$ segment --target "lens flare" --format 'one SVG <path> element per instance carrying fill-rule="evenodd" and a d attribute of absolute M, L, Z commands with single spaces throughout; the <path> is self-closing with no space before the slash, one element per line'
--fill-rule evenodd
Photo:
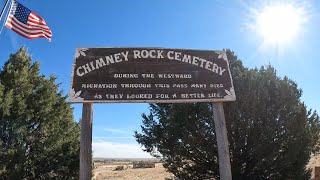
<path fill-rule="evenodd" d="M 279 45 L 282 44 L 291 43 L 295 38 L 300 31 L 304 21 L 304 17 L 302 9 L 297 8 L 290 4 L 277 4 L 279 5 L 268 6 L 264 7 L 261 12 L 256 13 L 256 17 L 255 28 L 258 34 L 260 34 L 266 43 L 275 44 Z"/>

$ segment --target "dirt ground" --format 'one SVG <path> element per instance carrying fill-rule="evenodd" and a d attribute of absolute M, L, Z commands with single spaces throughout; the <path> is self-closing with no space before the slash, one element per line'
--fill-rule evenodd
<path fill-rule="evenodd" d="M 315 167 L 316 166 L 320 167 L 320 155 L 315 155 L 317 156 L 311 156 L 311 158 L 306 168 L 309 169 L 313 170 L 312 171 L 312 174 L 311 179 L 314 179 L 314 175 Z"/>
<path fill-rule="evenodd" d="M 169 180 L 173 180 L 174 178 L 173 174 L 166 172 L 165 168 L 162 165 L 162 163 L 156 163 L 156 164 L 155 168 L 151 168 L 135 169 L 132 168 L 132 162 L 120 162 L 102 163 L 100 162 L 95 164 L 93 180 L 165 180 L 165 179 Z M 310 179 L 314 179 L 314 170 L 315 166 L 320 166 L 320 155 L 316 155 L 318 156 L 312 156 L 306 168 L 312 170 L 312 178 Z M 119 165 L 124 166 L 124 170 L 117 171 L 113 170 Z"/>
<path fill-rule="evenodd" d="M 158 180 L 173 179 L 174 176 L 166 171 L 164 167 L 163 168 L 162 163 L 156 163 L 156 164 L 155 168 L 153 168 L 133 169 L 129 162 L 125 163 L 126 162 L 123 162 L 119 163 L 111 163 L 105 164 L 99 163 L 95 163 L 94 175 L 93 180 Z M 115 171 L 113 170 L 119 165 L 123 165 L 125 168 L 125 170 Z"/>

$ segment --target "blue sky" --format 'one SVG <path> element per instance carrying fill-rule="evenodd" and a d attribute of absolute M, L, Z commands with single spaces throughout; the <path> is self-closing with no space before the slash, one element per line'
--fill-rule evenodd
<path fill-rule="evenodd" d="M 15 52 L 23 45 L 27 47 L 34 60 L 40 61 L 41 72 L 46 75 L 54 74 L 58 76 L 58 81 L 65 92 L 69 92 L 71 71 L 71 67 L 74 60 L 75 49 L 80 47 L 148 47 L 183 48 L 220 50 L 224 48 L 229 48 L 233 50 L 247 67 L 257 67 L 271 63 L 277 70 L 279 76 L 286 75 L 295 81 L 303 91 L 302 99 L 310 109 L 320 110 L 319 92 L 320 64 L 320 55 L 319 51 L 320 43 L 320 4 L 315 0 L 293 1 L 295 5 L 305 8 L 308 19 L 303 25 L 296 37 L 291 43 L 284 45 L 275 45 L 265 44 L 262 37 L 249 26 L 254 22 L 253 10 L 260 11 L 267 4 L 272 4 L 272 1 L 257 1 L 253 2 L 238 0 L 233 1 L 217 0 L 208 0 L 194 1 L 178 0 L 174 1 L 170 0 L 125 0 L 61 1 L 22 0 L 18 1 L 45 19 L 53 33 L 52 42 L 48 43 L 47 39 L 28 40 L 18 35 L 5 27 L 0 35 L 0 64 L 2 64 L 9 58 L 9 54 Z M 112 157 L 116 158 L 125 157 L 151 157 L 143 152 L 133 137 L 133 131 L 138 130 L 141 123 L 141 113 L 148 112 L 148 104 L 94 104 L 93 138 L 94 157 Z M 75 109 L 74 114 L 77 121 L 81 117 L 82 104 L 74 104 Z M 3 7 L 5 0 L 0 0 L 0 6 Z"/>

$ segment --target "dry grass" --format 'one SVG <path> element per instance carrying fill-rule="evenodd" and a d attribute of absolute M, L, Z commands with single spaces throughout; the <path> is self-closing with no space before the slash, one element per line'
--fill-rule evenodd
<path fill-rule="evenodd" d="M 99 163 L 95 163 L 94 175 L 93 179 L 96 180 L 163 180 L 167 178 L 172 178 L 172 180 L 174 176 L 168 172 L 167 173 L 165 169 L 162 165 L 162 163 L 157 163 L 155 167 L 155 168 L 133 169 L 129 162 L 122 162 L 120 163 L 111 163 L 105 164 Z M 124 165 L 124 170 L 116 171 L 115 172 L 115 168 L 120 165 Z"/>
<path fill-rule="evenodd" d="M 156 163 L 156 167 L 155 168 L 133 169 L 132 167 L 132 163 L 130 162 L 113 162 L 105 164 L 101 163 L 95 163 L 94 175 L 93 180 L 158 180 L 173 179 L 174 177 L 171 173 L 167 172 L 166 171 L 164 167 L 163 168 L 162 163 Z M 312 179 L 314 179 L 314 172 L 315 166 L 320 166 L 320 155 L 315 155 L 317 156 L 312 156 L 306 168 L 312 170 Z M 124 166 L 124 170 L 116 171 L 115 172 L 116 167 L 121 165 L 121 166 Z"/>

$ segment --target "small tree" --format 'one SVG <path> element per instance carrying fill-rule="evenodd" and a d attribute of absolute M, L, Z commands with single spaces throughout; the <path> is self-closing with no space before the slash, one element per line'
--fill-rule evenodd
<path fill-rule="evenodd" d="M 311 117 L 300 99 L 302 91 L 298 89 L 296 83 L 286 77 L 282 78 L 278 77 L 273 67 L 269 65 L 258 69 L 251 69 L 245 68 L 233 52 L 227 51 L 237 97 L 236 102 L 229 102 L 224 104 L 230 151 L 233 179 L 309 179 L 310 173 L 304 169 L 310 157 L 311 150 L 316 143 L 312 143 L 311 131 L 320 132 L 317 128 L 319 119 L 315 112 Z M 142 114 L 143 122 L 140 133 L 135 131 L 136 140 L 143 146 L 145 151 L 157 157 L 161 157 L 167 169 L 178 177 L 184 179 L 206 179 L 219 178 L 217 150 L 215 131 L 212 115 L 212 106 L 208 103 L 192 103 L 188 104 L 150 104 L 150 116 Z M 317 142 L 318 134 L 312 139 Z"/>
<path fill-rule="evenodd" d="M 48 78 L 40 74 L 39 69 L 39 63 L 33 63 L 25 48 L 22 47 L 17 53 L 11 55 L 9 60 L 5 63 L 3 68 L 0 72 L 0 161 L 0 165 L 4 166 L 5 170 L 1 175 L 2 179 L 78 179 L 79 159 L 79 126 L 73 119 L 73 110 L 67 102 L 63 92 L 58 90 L 59 85 L 55 83 L 56 77 L 52 75 Z"/>

